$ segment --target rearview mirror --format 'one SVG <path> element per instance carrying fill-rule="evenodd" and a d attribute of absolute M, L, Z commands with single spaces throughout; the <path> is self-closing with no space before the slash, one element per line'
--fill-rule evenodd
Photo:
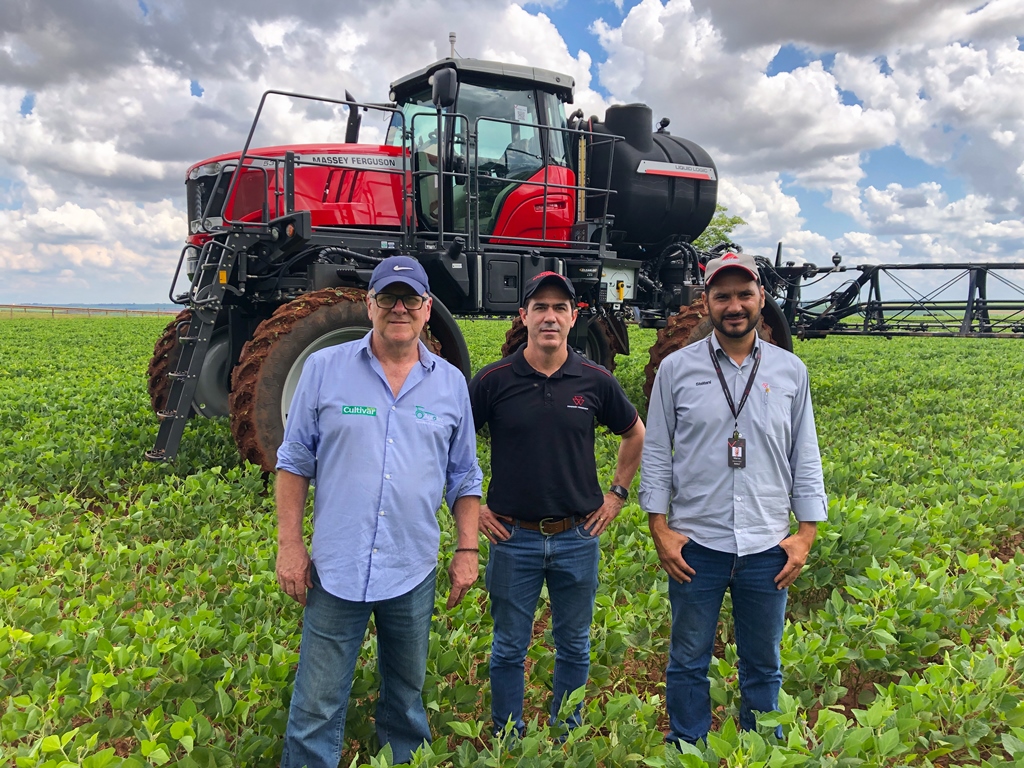
<path fill-rule="evenodd" d="M 437 71 L 431 76 L 432 90 L 432 103 L 438 108 L 445 108 L 452 107 L 455 103 L 458 83 L 456 71 L 450 68 L 445 68 Z"/>

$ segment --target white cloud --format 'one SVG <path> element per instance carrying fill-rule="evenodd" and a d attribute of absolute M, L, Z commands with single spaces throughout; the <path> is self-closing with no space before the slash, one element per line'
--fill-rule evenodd
<path fill-rule="evenodd" d="M 642 0 L 621 21 L 622 0 L 607 0 L 610 17 L 593 24 L 594 46 L 571 50 L 558 26 L 562 2 L 401 0 L 391 3 L 312 1 L 291 6 L 183 0 L 172 5 L 153 4 L 145 17 L 134 2 L 13 0 L 0 8 L 0 267 L 5 271 L 0 300 L 51 300 L 55 289 L 91 300 L 163 300 L 185 233 L 183 172 L 194 161 L 240 148 L 261 93 L 270 88 L 343 98 L 346 88 L 360 101 L 383 101 L 392 80 L 449 54 L 448 32 L 455 28 L 460 55 L 526 63 L 570 74 L 577 83 L 576 105 L 600 117 L 610 102 L 646 101 L 658 117 L 670 116 L 672 133 L 695 140 L 711 152 L 721 175 L 720 200 L 749 223 L 734 234 L 748 249 L 768 254 L 783 240 L 787 257 L 822 262 L 835 250 L 851 258 L 1008 258 L 1024 247 L 1024 57 L 1016 36 L 1024 33 L 1024 4 L 1019 0 L 865 0 L 833 13 L 813 0 Z M 282 103 L 270 108 L 258 143 L 341 140 L 344 110 Z M 864 174 L 866 153 L 892 145 L 963 184 L 963 195 L 934 181 L 881 182 Z M 829 194 L 828 207 L 850 218 L 849 231 L 826 235 L 797 201 L 803 189 Z M 817 61 L 769 77 L 769 66 L 783 45 L 836 56 L 831 67 Z M 379 120 L 365 117 L 364 138 L 379 141 Z M 19 114 L 27 94 L 35 95 L 30 115 Z M 193 79 L 204 91 L 201 99 L 190 94 Z"/>

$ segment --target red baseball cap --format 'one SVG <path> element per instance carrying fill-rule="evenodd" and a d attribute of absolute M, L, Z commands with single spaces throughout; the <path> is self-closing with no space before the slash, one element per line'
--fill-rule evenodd
<path fill-rule="evenodd" d="M 759 271 L 754 258 L 744 253 L 728 252 L 720 257 L 711 260 L 706 264 L 704 276 L 705 285 L 710 285 L 717 274 L 723 270 L 732 269 L 739 269 L 744 271 L 754 280 L 760 284 Z"/>

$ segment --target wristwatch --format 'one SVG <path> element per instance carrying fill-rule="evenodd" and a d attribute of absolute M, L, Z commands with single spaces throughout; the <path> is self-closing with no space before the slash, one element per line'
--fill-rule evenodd
<path fill-rule="evenodd" d="M 620 485 L 612 485 L 609 489 L 609 491 L 617 496 L 624 501 L 628 500 L 629 493 L 629 489 Z"/>

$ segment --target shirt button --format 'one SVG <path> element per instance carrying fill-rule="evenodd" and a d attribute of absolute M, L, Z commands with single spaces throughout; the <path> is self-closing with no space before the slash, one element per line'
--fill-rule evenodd
<path fill-rule="evenodd" d="M 384 510 L 380 510 L 379 512 L 379 516 L 385 516 L 386 512 Z M 374 551 L 376 551 L 375 549 Z"/>
<path fill-rule="evenodd" d="M 373 548 L 373 553 L 378 553 L 378 548 Z"/>
<path fill-rule="evenodd" d="M 390 438 L 386 441 L 390 444 L 393 444 L 393 439 Z"/>
<path fill-rule="evenodd" d="M 742 501 L 742 496 L 736 496 L 735 499 L 737 501 Z"/>
<path fill-rule="evenodd" d="M 391 475 L 389 474 L 385 474 L 385 479 L 390 479 L 391 477 Z"/>

